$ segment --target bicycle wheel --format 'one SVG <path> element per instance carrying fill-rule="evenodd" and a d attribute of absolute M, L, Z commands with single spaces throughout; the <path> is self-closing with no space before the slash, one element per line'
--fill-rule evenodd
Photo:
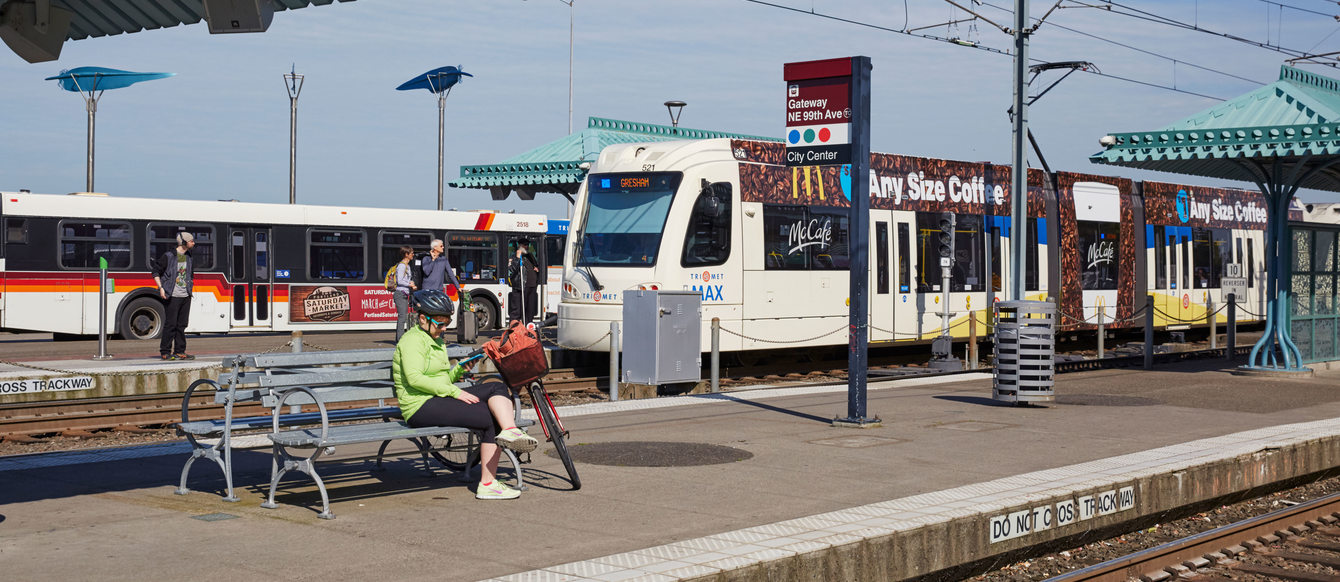
<path fill-rule="evenodd" d="M 580 490 L 581 482 L 572 460 L 566 448 L 565 439 L 566 435 L 560 424 L 555 410 L 541 382 L 536 381 L 530 384 L 528 388 L 532 403 L 543 428 L 553 445 L 569 476 L 574 490 Z"/>
<path fill-rule="evenodd" d="M 429 453 L 445 467 L 454 472 L 464 472 L 478 462 L 474 459 L 471 434 L 448 434 L 437 445 L 439 449 Z"/>

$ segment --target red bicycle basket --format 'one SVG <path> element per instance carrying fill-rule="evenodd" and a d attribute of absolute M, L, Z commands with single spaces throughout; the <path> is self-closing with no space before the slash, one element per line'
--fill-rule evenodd
<path fill-rule="evenodd" d="M 542 344 L 534 332 L 518 321 L 513 321 L 498 340 L 491 340 L 482 345 L 483 351 L 494 363 L 504 382 L 514 389 L 518 389 L 544 377 L 548 371 L 548 365 Z"/>

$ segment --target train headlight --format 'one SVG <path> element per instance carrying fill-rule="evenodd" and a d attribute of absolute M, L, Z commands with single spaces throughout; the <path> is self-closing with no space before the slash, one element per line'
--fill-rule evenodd
<path fill-rule="evenodd" d="M 660 284 L 652 282 L 654 283 L 641 283 L 637 285 L 637 290 L 659 290 Z"/>

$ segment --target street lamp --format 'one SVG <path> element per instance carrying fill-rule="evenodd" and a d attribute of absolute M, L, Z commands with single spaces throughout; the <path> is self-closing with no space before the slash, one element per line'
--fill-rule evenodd
<path fill-rule="evenodd" d="M 568 6 L 570 10 L 569 68 L 569 117 L 568 129 L 570 135 L 573 131 L 573 58 L 575 10 L 574 4 L 576 0 L 556 0 Z"/>
<path fill-rule="evenodd" d="M 85 101 L 88 115 L 87 142 L 86 192 L 94 192 L 94 156 L 95 126 L 97 103 L 105 90 L 123 88 L 139 82 L 160 79 L 175 75 L 175 73 L 141 73 L 97 67 L 80 67 L 63 71 L 58 75 L 46 78 L 45 80 L 56 80 L 65 91 L 78 92 Z"/>
<path fill-rule="evenodd" d="M 289 188 L 290 192 L 289 203 L 296 204 L 296 130 L 297 101 L 304 81 L 304 76 L 296 73 L 295 64 L 290 73 L 284 75 L 285 83 L 291 106 L 290 133 L 290 173 Z"/>
<path fill-rule="evenodd" d="M 682 109 L 688 104 L 686 102 L 677 100 L 665 101 L 664 104 L 667 108 L 672 122 L 672 127 L 677 129 L 678 121 L 682 113 Z"/>
<path fill-rule="evenodd" d="M 444 113 L 446 99 L 452 87 L 461 81 L 463 76 L 474 76 L 463 71 L 460 66 L 446 66 L 426 72 L 413 78 L 396 88 L 401 91 L 417 89 L 425 89 L 438 95 L 439 123 L 439 133 L 437 210 L 443 210 L 444 176 L 444 134 L 445 120 Z"/>

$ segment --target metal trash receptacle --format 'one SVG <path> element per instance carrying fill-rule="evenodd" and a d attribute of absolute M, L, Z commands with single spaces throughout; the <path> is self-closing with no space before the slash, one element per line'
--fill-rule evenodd
<path fill-rule="evenodd" d="M 1054 402 L 1056 305 L 1043 301 L 1002 301 L 995 304 L 995 370 L 992 396 L 994 400 L 1005 402 Z"/>

